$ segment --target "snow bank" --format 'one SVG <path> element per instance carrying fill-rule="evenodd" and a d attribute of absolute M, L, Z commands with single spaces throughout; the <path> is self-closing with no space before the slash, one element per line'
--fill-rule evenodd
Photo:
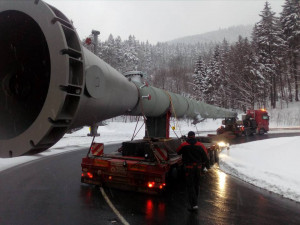
<path fill-rule="evenodd" d="M 300 151 L 300 137 L 290 137 L 288 138 L 281 138 L 252 142 L 233 146 L 228 150 L 224 150 L 220 155 L 220 168 L 225 172 L 241 179 L 254 185 L 281 195 L 287 198 L 300 202 L 300 170 L 298 169 L 299 165 Z"/>

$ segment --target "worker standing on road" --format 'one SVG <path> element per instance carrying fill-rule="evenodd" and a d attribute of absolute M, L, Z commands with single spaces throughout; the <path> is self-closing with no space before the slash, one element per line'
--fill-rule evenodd
<path fill-rule="evenodd" d="M 205 147 L 202 143 L 197 141 L 195 137 L 195 133 L 192 131 L 188 132 L 188 136 L 187 140 L 180 145 L 177 150 L 178 154 L 182 155 L 182 160 L 184 165 L 186 180 L 188 196 L 189 201 L 190 205 L 189 211 L 197 211 L 198 207 L 198 199 L 200 179 L 200 174 L 202 166 L 204 165 L 209 168 L 209 163 L 207 155 L 207 151 Z"/>

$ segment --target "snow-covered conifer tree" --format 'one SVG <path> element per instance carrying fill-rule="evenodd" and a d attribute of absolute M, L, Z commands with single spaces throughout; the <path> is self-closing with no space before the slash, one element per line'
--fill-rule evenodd
<path fill-rule="evenodd" d="M 198 56 L 198 57 L 195 63 L 195 68 L 193 76 L 193 94 L 197 100 L 204 100 L 203 97 L 203 93 L 206 88 L 206 78 L 207 76 L 206 71 L 206 67 L 204 62 L 201 56 Z"/>
<path fill-rule="evenodd" d="M 299 101 L 299 85 L 300 77 L 299 65 L 300 55 L 299 51 L 300 45 L 300 6 L 298 0 L 286 0 L 283 6 L 283 10 L 281 14 L 280 20 L 283 32 L 284 39 L 286 40 L 288 47 L 288 59 L 290 66 L 290 72 L 294 80 L 295 88 L 295 101 Z"/>
<path fill-rule="evenodd" d="M 277 53 L 279 44 L 278 39 L 280 35 L 280 28 L 278 25 L 277 18 L 275 17 L 275 13 L 271 10 L 270 3 L 266 2 L 263 10 L 260 15 L 261 19 L 256 25 L 256 39 L 258 48 L 257 49 L 258 51 L 260 67 L 262 76 L 265 77 L 267 82 L 265 88 L 266 96 L 269 95 L 272 107 L 275 108 L 276 106 L 276 101 L 278 96 L 277 89 L 277 81 L 278 77 L 277 62 L 278 61 L 276 53 Z"/>

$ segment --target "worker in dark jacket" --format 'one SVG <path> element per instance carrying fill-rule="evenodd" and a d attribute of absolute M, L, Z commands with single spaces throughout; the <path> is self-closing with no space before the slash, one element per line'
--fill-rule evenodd
<path fill-rule="evenodd" d="M 199 181 L 200 183 L 200 173 L 203 165 L 206 165 L 206 167 L 209 167 L 207 152 L 207 150 L 204 145 L 196 140 L 194 131 L 189 131 L 187 140 L 180 145 L 177 150 L 178 154 L 182 155 L 182 160 L 184 165 L 185 171 L 187 188 L 189 201 L 191 208 L 189 208 L 189 211 L 197 211 L 198 207 Z"/>

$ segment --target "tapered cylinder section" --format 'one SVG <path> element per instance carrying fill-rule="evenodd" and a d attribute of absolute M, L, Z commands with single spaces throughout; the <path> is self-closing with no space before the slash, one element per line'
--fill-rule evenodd
<path fill-rule="evenodd" d="M 209 118 L 217 119 L 215 118 L 235 117 L 236 113 L 232 111 L 222 108 L 218 107 L 194 100 L 185 97 L 180 95 L 150 86 L 145 86 L 138 82 L 134 82 L 139 89 L 140 100 L 139 105 L 131 114 L 135 115 L 139 115 L 143 114 L 147 116 L 153 117 L 157 117 L 167 113 L 169 111 L 171 112 L 173 117 L 181 118 L 185 117 L 197 120 Z M 143 98 L 143 96 L 150 96 L 150 98 Z"/>
<path fill-rule="evenodd" d="M 136 107 L 138 100 L 138 90 L 134 83 L 128 81 L 124 76 L 91 52 L 83 47 L 84 56 L 86 68 L 85 72 L 86 92 L 81 98 L 81 100 L 76 117 L 75 116 L 71 127 L 77 127 L 85 125 L 92 125 L 100 121 L 117 116 L 129 113 Z"/>

